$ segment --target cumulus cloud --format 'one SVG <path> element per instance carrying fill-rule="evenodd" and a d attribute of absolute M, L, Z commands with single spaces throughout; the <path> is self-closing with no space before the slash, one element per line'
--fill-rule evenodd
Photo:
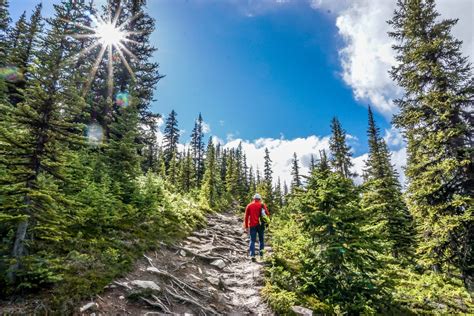
<path fill-rule="evenodd" d="M 224 145 L 224 148 L 236 148 L 241 142 L 244 151 L 247 157 L 248 164 L 252 166 L 255 171 L 257 167 L 262 173 L 264 162 L 265 148 L 268 148 L 272 161 L 272 165 L 274 173 L 273 177 L 275 181 L 280 177 L 282 182 L 286 181 L 288 185 L 291 183 L 291 162 L 293 153 L 296 152 L 301 166 L 301 173 L 306 174 L 308 173 L 311 154 L 317 155 L 319 151 L 324 149 L 328 150 L 329 146 L 329 137 L 320 137 L 312 135 L 307 137 L 297 138 L 290 140 L 282 138 L 278 139 L 272 138 L 262 138 L 252 141 L 237 139 L 231 140 Z"/>
<path fill-rule="evenodd" d="M 393 82 L 388 72 L 396 64 L 395 53 L 392 48 L 394 42 L 387 34 L 391 27 L 385 22 L 390 19 L 396 6 L 396 1 L 390 0 L 356 0 L 350 1 L 314 0 L 310 3 L 314 9 L 327 9 L 330 5 L 336 12 L 336 24 L 338 31 L 344 42 L 344 46 L 339 51 L 343 80 L 353 89 L 354 97 L 358 100 L 370 102 L 378 111 L 388 117 L 394 114 L 397 110 L 392 100 L 401 94 L 401 90 Z M 473 41 L 473 27 L 472 16 L 474 5 L 472 0 L 456 0 L 454 4 L 452 0 L 438 0 L 438 9 L 441 14 L 441 18 L 459 18 L 458 24 L 454 27 L 453 32 L 456 37 L 464 41 L 463 51 L 466 56 L 470 56 L 470 60 L 474 62 Z"/>
<path fill-rule="evenodd" d="M 210 124 L 203 121 L 202 124 L 202 130 L 204 134 L 207 134 L 211 132 L 211 129 Z"/>

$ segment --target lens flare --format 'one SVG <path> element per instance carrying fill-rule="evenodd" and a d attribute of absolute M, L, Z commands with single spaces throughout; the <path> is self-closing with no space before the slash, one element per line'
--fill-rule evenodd
<path fill-rule="evenodd" d="M 15 66 L 8 66 L 6 67 L 1 67 L 0 70 L 0 78 L 12 83 L 15 83 L 19 81 L 23 80 L 23 75 L 19 68 Z"/>
<path fill-rule="evenodd" d="M 127 107 L 130 103 L 130 97 L 129 93 L 125 92 L 121 92 L 117 94 L 115 100 L 117 105 L 121 107 Z"/>
<path fill-rule="evenodd" d="M 96 123 L 92 123 L 87 126 L 86 134 L 88 141 L 91 146 L 97 146 L 101 144 L 103 142 L 104 136 L 103 128 L 98 124 Z"/>

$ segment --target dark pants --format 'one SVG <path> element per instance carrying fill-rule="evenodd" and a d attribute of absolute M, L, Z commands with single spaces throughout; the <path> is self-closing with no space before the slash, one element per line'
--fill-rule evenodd
<path fill-rule="evenodd" d="M 263 256 L 264 244 L 264 225 L 258 225 L 254 227 L 250 227 L 250 240 L 249 249 L 250 255 L 251 257 L 255 257 L 255 245 L 257 236 L 258 234 L 259 244 L 259 250 L 260 256 Z"/>

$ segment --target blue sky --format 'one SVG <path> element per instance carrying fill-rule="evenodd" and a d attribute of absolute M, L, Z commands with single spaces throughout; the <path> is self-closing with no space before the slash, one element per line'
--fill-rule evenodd
<path fill-rule="evenodd" d="M 292 152 L 296 152 L 303 164 L 303 173 L 307 170 L 310 155 L 328 147 L 329 124 L 332 117 L 337 116 L 350 136 L 349 142 L 354 152 L 354 171 L 361 173 L 367 150 L 367 104 L 373 106 L 376 120 L 392 152 L 392 160 L 404 182 L 403 167 L 406 161 L 406 148 L 399 131 L 391 127 L 390 120 L 397 109 L 392 100 L 401 94 L 387 72 L 395 63 L 395 56 L 391 47 L 395 43 L 386 34 L 390 30 L 386 21 L 390 19 L 396 4 L 396 0 L 148 0 L 148 13 L 156 19 L 156 29 L 151 40 L 158 50 L 154 57 L 166 77 L 159 82 L 155 94 L 154 111 L 166 115 L 173 109 L 177 110 L 180 127 L 184 131 L 182 141 L 187 142 L 196 117 L 200 111 L 210 128 L 210 135 L 216 136 L 228 147 L 237 146 L 241 141 L 251 166 L 262 166 L 265 146 L 269 148 L 273 162 L 274 176 L 289 181 Z M 460 18 L 453 30 L 453 35 L 464 41 L 463 53 L 474 62 L 473 25 L 474 0 L 437 0 L 438 9 L 443 18 Z M 25 10 L 30 11 L 39 0 L 10 0 L 11 13 L 14 20 Z M 53 14 L 52 5 L 60 0 L 43 0 L 45 16 Z"/>
<path fill-rule="evenodd" d="M 355 149 L 356 153 L 365 151 L 366 103 L 355 101 L 351 88 L 342 81 L 338 52 L 342 45 L 334 22 L 335 16 L 323 10 L 312 10 L 307 2 L 302 1 L 250 15 L 241 8 L 238 3 L 227 1 L 216 1 L 148 0 L 148 11 L 156 20 L 156 30 L 152 37 L 152 42 L 158 49 L 155 58 L 160 64 L 160 71 L 167 76 L 158 84 L 155 96 L 157 100 L 153 105 L 153 110 L 166 115 L 173 109 L 177 111 L 181 129 L 185 130 L 183 140 L 189 137 L 195 117 L 201 112 L 213 134 L 224 140 L 229 136 L 252 140 L 259 138 L 293 138 L 329 134 L 329 120 L 335 115 L 339 117 L 346 130 L 361 141 Z M 17 17 L 23 10 L 29 11 L 37 1 L 33 0 L 12 1 L 11 9 L 13 17 Z M 44 1 L 44 15 L 51 15 L 53 1 Z M 382 128 L 388 127 L 387 120 L 379 115 L 378 120 Z"/>

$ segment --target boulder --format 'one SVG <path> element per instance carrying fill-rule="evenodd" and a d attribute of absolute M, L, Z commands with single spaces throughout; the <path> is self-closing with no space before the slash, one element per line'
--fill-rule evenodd
<path fill-rule="evenodd" d="M 131 284 L 140 288 L 147 289 L 156 290 L 154 291 L 158 291 L 162 290 L 160 288 L 155 282 L 146 280 L 135 280 L 131 281 Z"/>
<path fill-rule="evenodd" d="M 211 261 L 211 265 L 215 266 L 221 269 L 222 269 L 226 266 L 225 262 L 221 259 L 218 259 L 216 260 L 212 262 Z"/>
<path fill-rule="evenodd" d="M 313 311 L 310 309 L 300 306 L 292 306 L 291 309 L 296 315 L 303 316 L 311 316 L 313 315 Z"/>

